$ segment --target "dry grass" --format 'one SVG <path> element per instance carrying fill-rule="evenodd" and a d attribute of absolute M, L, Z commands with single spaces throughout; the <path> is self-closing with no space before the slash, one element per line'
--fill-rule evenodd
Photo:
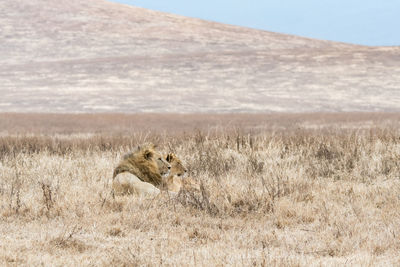
<path fill-rule="evenodd" d="M 182 129 L 168 134 L 159 129 L 152 132 L 133 131 L 130 135 L 117 130 L 116 134 L 75 129 L 70 135 L 50 129 L 47 136 L 44 128 L 34 135 L 13 135 L 3 135 L 0 140 L 0 265 L 93 265 L 97 266 L 176 265 L 300 266 L 319 265 L 400 265 L 400 259 L 400 138 L 399 115 L 374 114 L 366 117 L 343 114 L 333 118 L 314 115 L 282 115 L 286 120 L 273 119 L 275 115 L 258 117 L 260 128 L 233 124 L 219 128 Z M 109 194 L 112 171 L 122 154 L 138 143 L 148 141 L 157 143 L 161 152 L 173 151 L 182 158 L 194 178 L 202 183 L 201 193 L 181 192 L 177 198 L 162 195 L 154 199 L 136 199 L 128 196 L 112 199 Z M 264 123 L 269 120 L 276 123 L 269 129 Z M 250 120 L 256 124 L 257 116 L 246 115 Z M 347 116 L 347 124 L 339 119 Z M 289 124 L 291 118 L 295 123 Z"/>
<path fill-rule="evenodd" d="M 261 114 L 142 114 L 116 114 L 112 113 L 96 114 L 64 114 L 28 113 L 0 113 L 0 136 L 21 134 L 30 135 L 34 134 L 49 135 L 67 135 L 84 133 L 86 138 L 88 133 L 92 135 L 96 134 L 104 136 L 113 135 L 135 135 L 163 134 L 167 133 L 176 135 L 195 130 L 199 130 L 211 134 L 220 130 L 226 133 L 241 131 L 246 133 L 271 132 L 293 132 L 299 129 L 306 130 L 320 129 L 325 130 L 352 129 L 389 128 L 400 129 L 400 113 L 373 113 L 356 112 L 352 113 L 319 113 L 299 114 L 283 113 Z"/>

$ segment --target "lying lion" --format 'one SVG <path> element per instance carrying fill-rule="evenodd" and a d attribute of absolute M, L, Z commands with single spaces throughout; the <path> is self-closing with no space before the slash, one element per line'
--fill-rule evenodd
<path fill-rule="evenodd" d="M 145 182 L 141 180 L 135 175 L 129 172 L 124 172 L 117 175 L 113 181 L 112 186 L 114 195 L 131 195 L 131 194 L 142 197 L 147 196 L 155 196 L 159 194 L 160 190 L 152 184 Z"/>
<path fill-rule="evenodd" d="M 116 195 L 134 194 L 140 196 L 154 196 L 160 193 L 159 187 L 173 194 L 178 193 L 181 189 L 192 190 L 199 190 L 198 184 L 191 178 L 184 178 L 187 171 L 180 160 L 173 154 L 169 154 L 163 159 L 159 153 L 154 150 L 154 145 L 148 145 L 135 152 L 130 153 L 124 156 L 123 160 L 119 164 L 114 171 L 113 185 L 113 190 Z"/>
<path fill-rule="evenodd" d="M 125 155 L 122 160 L 115 169 L 113 175 L 113 181 L 112 185 L 114 194 L 119 195 L 129 194 L 144 195 L 157 195 L 161 191 L 155 186 L 161 186 L 164 182 L 164 177 L 168 176 L 171 168 L 170 164 L 164 159 L 160 153 L 156 151 L 153 144 L 150 144 L 143 147 L 140 147 L 135 151 Z"/>
<path fill-rule="evenodd" d="M 183 165 L 180 159 L 175 155 L 175 154 L 171 153 L 166 156 L 166 161 L 171 164 L 171 169 L 170 174 L 165 181 L 165 185 L 168 191 L 178 193 L 181 189 L 192 190 L 200 190 L 198 183 L 194 179 L 190 177 L 186 177 L 187 173 L 187 169 Z"/>

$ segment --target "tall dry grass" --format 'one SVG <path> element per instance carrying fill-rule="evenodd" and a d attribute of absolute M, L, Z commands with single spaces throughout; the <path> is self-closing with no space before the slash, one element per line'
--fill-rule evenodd
<path fill-rule="evenodd" d="M 298 266 L 321 265 L 400 265 L 400 128 L 394 127 L 399 121 L 394 121 L 386 127 L 362 127 L 355 122 L 347 128 L 327 127 L 325 123 L 308 124 L 295 130 L 283 126 L 268 130 L 233 127 L 208 130 L 195 129 L 172 133 L 158 132 L 134 132 L 130 135 L 101 133 L 62 135 L 3 135 L 0 140 L 0 264 L 5 265 L 111 265 L 124 266 L 147 265 L 251 265 L 260 266 L 273 265 Z M 110 184 L 113 168 L 124 153 L 142 142 L 155 142 L 162 153 L 175 152 L 185 162 L 191 175 L 201 183 L 201 193 L 182 192 L 175 198 L 165 193 L 154 199 L 138 199 L 127 196 L 113 199 L 110 195 Z"/>

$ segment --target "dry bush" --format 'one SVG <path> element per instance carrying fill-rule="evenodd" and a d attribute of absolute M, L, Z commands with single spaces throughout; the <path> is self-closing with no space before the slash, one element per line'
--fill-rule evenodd
<path fill-rule="evenodd" d="M 122 266 L 151 265 L 282 265 L 294 266 L 325 265 L 398 265 L 400 261 L 399 225 L 400 221 L 400 127 L 358 128 L 335 129 L 326 127 L 312 129 L 303 127 L 294 131 L 286 131 L 283 124 L 283 131 L 271 130 L 255 131 L 234 127 L 228 130 L 206 131 L 200 129 L 178 133 L 132 133 L 132 135 L 104 134 L 4 136 L 0 138 L 0 234 L 4 242 L 0 242 L 0 263 L 24 265 L 118 265 Z M 113 169 L 123 154 L 142 142 L 155 142 L 162 153 L 173 151 L 186 163 L 191 176 L 201 183 L 201 192 L 182 191 L 175 197 L 165 194 L 149 199 L 136 199 L 130 196 L 111 198 L 110 185 Z"/>

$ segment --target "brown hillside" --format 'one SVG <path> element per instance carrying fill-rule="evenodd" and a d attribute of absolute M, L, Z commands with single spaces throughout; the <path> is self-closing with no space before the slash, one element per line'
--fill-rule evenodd
<path fill-rule="evenodd" d="M 97 0 L 80 1 L 4 0 L 0 2 L 0 102 L 0 111 L 45 112 L 265 112 L 362 111 L 400 111 L 400 48 L 367 47 L 310 39 L 216 23 Z"/>

